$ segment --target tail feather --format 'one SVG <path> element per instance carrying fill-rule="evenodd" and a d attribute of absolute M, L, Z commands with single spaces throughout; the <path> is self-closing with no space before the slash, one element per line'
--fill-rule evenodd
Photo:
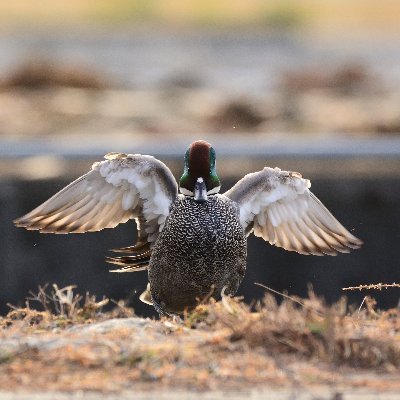
<path fill-rule="evenodd" d="M 118 260 L 118 265 L 122 262 L 127 263 L 134 263 L 139 262 L 145 260 L 149 260 L 151 255 L 151 251 L 150 250 L 145 252 L 131 255 L 126 255 L 118 257 L 106 257 L 106 261 L 111 263 L 115 263 L 114 261 Z"/>
<path fill-rule="evenodd" d="M 148 269 L 148 264 L 144 265 L 136 264 L 138 265 L 126 265 L 122 267 L 123 268 L 109 270 L 109 272 L 118 273 L 134 272 L 143 271 Z"/>
<path fill-rule="evenodd" d="M 109 250 L 118 253 L 132 253 L 141 251 L 141 254 L 145 252 L 150 251 L 150 243 L 149 243 L 145 241 L 141 241 L 139 240 L 135 245 L 124 247 Z"/>

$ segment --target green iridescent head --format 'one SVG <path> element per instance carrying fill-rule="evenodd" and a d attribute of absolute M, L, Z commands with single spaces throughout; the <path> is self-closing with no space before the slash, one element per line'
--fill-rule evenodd
<path fill-rule="evenodd" d="M 202 190 L 208 195 L 219 193 L 220 187 L 220 181 L 216 171 L 216 156 L 215 151 L 209 143 L 200 140 L 192 143 L 186 152 L 185 157 L 184 170 L 179 182 L 180 184 L 180 192 L 185 195 L 191 196 L 195 196 L 195 192 L 199 189 L 198 186 L 200 183 L 200 190 Z"/>

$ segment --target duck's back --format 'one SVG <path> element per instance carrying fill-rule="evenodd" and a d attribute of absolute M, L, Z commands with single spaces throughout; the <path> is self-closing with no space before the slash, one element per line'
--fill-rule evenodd
<path fill-rule="evenodd" d="M 238 208 L 231 200 L 222 195 L 216 194 L 209 197 L 206 202 L 200 203 L 181 195 L 172 206 L 170 214 L 152 252 L 149 271 L 149 280 L 154 303 L 165 312 L 182 312 L 186 307 L 190 308 L 212 293 L 218 295 L 225 285 L 228 293 L 234 294 L 244 276 L 246 265 L 246 236 L 239 220 Z"/>

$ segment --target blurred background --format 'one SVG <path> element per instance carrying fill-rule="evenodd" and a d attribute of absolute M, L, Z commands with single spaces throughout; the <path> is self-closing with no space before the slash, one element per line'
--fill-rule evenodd
<path fill-rule="evenodd" d="M 248 301 L 262 297 L 263 290 L 253 284 L 259 282 L 288 294 L 306 295 L 309 284 L 330 303 L 343 295 L 342 287 L 371 283 L 400 281 L 397 247 L 400 239 L 400 3 L 396 0 L 229 0 L 216 2 L 205 0 L 54 0 L 0 2 L 0 314 L 8 310 L 7 303 L 22 305 L 29 291 L 48 282 L 63 286 L 76 283 L 79 291 L 128 300 L 139 315 L 154 315 L 151 308 L 140 303 L 137 296 L 146 288 L 146 273 L 110 275 L 104 259 L 107 249 L 131 244 L 135 237 L 135 223 L 131 222 L 116 229 L 82 235 L 44 235 L 15 228 L 11 220 L 26 213 L 90 168 L 91 163 L 111 151 L 152 154 L 168 164 L 177 179 L 181 174 L 184 151 L 193 140 L 204 139 L 212 143 L 217 152 L 219 172 L 225 191 L 246 173 L 268 166 L 298 171 L 313 182 L 312 190 L 344 225 L 366 243 L 361 250 L 335 257 L 307 257 L 275 248 L 254 237 L 249 238 L 248 272 L 239 292 Z M 399 289 L 373 293 L 380 307 L 395 307 L 399 300 Z M 350 292 L 350 302 L 359 305 L 366 292 Z"/>

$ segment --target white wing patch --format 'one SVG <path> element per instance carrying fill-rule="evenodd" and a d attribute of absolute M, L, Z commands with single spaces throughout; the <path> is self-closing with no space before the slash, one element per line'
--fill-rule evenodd
<path fill-rule="evenodd" d="M 311 185 L 310 181 L 302 178 L 300 174 L 282 171 L 278 168 L 273 169 L 265 167 L 261 172 L 263 177 L 259 176 L 260 172 L 250 174 L 243 178 L 243 183 L 250 178 L 264 178 L 262 190 L 256 191 L 249 187 L 249 191 L 253 192 L 251 198 L 246 199 L 247 201 L 240 203 L 240 218 L 242 226 L 246 227 L 253 220 L 255 215 L 261 215 L 262 221 L 268 217 L 269 221 L 276 227 L 280 225 L 282 221 L 290 217 L 296 217 L 301 209 L 305 209 L 309 206 L 304 198 L 299 199 L 299 195 L 306 194 L 306 196 L 310 193 L 308 189 Z"/>
<path fill-rule="evenodd" d="M 299 173 L 282 171 L 278 168 L 273 169 L 265 167 L 263 171 L 247 175 L 241 180 L 229 191 L 225 195 L 238 203 L 240 211 L 240 218 L 243 228 L 248 232 L 254 231 L 255 235 L 260 237 L 279 247 L 304 254 L 322 255 L 324 254 L 335 255 L 339 252 L 349 252 L 351 248 L 357 248 L 361 246 L 362 242 L 345 229 L 313 194 L 309 189 L 311 185 L 309 180 L 303 179 Z"/>
<path fill-rule="evenodd" d="M 91 171 L 76 180 L 31 212 L 15 221 L 16 225 L 43 232 L 60 233 L 81 233 L 89 231 L 97 231 L 107 228 L 111 228 L 132 218 L 144 218 L 144 225 L 145 235 L 148 242 L 154 242 L 162 229 L 169 212 L 170 206 L 177 196 L 177 184 L 170 171 L 165 165 L 151 156 L 139 155 L 129 155 L 117 153 L 110 153 L 105 156 L 105 160 L 93 164 Z"/>

